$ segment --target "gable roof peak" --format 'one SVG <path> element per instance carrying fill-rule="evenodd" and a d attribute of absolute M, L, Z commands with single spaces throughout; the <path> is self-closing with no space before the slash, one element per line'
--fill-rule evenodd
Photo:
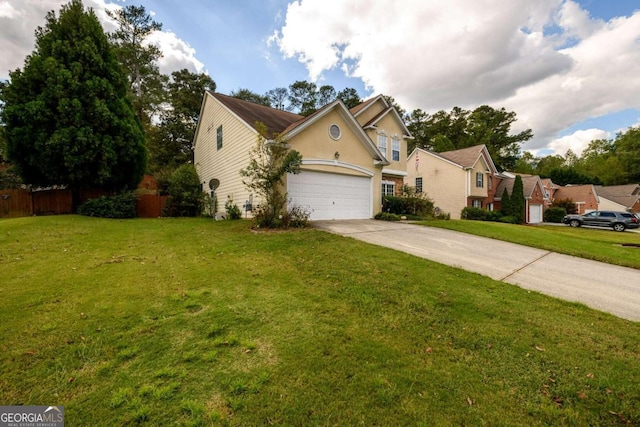
<path fill-rule="evenodd" d="M 460 149 L 437 153 L 440 156 L 457 164 L 466 168 L 471 168 L 482 154 L 483 150 L 485 151 L 488 158 L 487 161 L 496 173 L 497 172 L 490 155 L 485 145 L 483 144 L 473 146 Z"/>

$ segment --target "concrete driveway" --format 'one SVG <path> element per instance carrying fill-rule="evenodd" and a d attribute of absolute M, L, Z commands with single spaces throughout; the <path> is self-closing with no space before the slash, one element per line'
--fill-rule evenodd
<path fill-rule="evenodd" d="M 312 223 L 318 229 L 397 250 L 454 267 L 477 273 L 502 281 L 569 301 L 575 301 L 629 320 L 640 321 L 640 270 L 615 266 L 510 243 L 453 231 L 404 223 L 370 220 L 316 221 Z"/>

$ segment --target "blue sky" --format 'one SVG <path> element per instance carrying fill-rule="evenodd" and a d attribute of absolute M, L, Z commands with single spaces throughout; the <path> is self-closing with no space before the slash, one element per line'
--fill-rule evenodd
<path fill-rule="evenodd" d="M 103 9 L 132 4 L 143 5 L 164 27 L 154 40 L 166 54 L 160 65 L 165 73 L 184 67 L 208 73 L 217 83 L 218 92 L 227 93 L 244 87 L 260 94 L 276 87 L 286 87 L 297 80 L 313 80 L 319 85 L 330 84 L 338 90 L 355 87 L 363 98 L 380 93 L 392 96 L 408 111 L 418 107 L 430 113 L 456 106 L 471 109 L 483 104 L 516 112 L 518 119 L 513 131 L 532 128 L 535 138 L 523 147 L 535 154 L 565 154 L 568 149 L 580 153 L 592 139 L 613 137 L 615 132 L 640 124 L 640 21 L 639 0 L 447 0 L 405 0 L 394 2 L 383 0 L 183 0 L 83 0 L 96 10 L 107 30 L 112 30 Z M 42 23 L 46 11 L 59 9 L 65 0 L 0 0 L 0 50 L 6 53 L 0 58 L 0 78 L 7 78 L 7 70 L 23 66 L 25 56 L 33 49 L 33 30 Z"/>

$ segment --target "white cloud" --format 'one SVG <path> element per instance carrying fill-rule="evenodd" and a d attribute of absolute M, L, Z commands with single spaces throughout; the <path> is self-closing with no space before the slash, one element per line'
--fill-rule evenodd
<path fill-rule="evenodd" d="M 32 53 L 35 46 L 35 31 L 37 27 L 45 25 L 45 17 L 48 12 L 54 10 L 57 15 L 60 9 L 69 0 L 0 0 L 0 56 L 0 80 L 8 79 L 8 71 L 23 67 L 26 56 Z M 155 33 L 152 39 L 160 48 L 163 52 L 163 57 L 159 62 L 161 72 L 167 73 L 184 68 L 197 72 L 202 72 L 204 66 L 195 56 L 195 50 L 182 40 L 174 32 L 160 32 Z M 123 7 L 116 3 L 105 0 L 85 0 L 85 6 L 93 8 L 106 31 L 113 31 L 116 27 L 114 23 L 106 14 L 106 10 L 113 10 Z"/>
<path fill-rule="evenodd" d="M 196 51 L 187 43 L 181 39 L 173 32 L 157 31 L 148 36 L 148 42 L 159 47 L 163 54 L 162 58 L 158 61 L 160 72 L 164 74 L 169 74 L 173 71 L 179 70 L 185 68 L 192 72 L 202 72 L 204 64 L 195 57 Z"/>
<path fill-rule="evenodd" d="M 580 156 L 582 153 L 588 146 L 591 141 L 598 139 L 610 139 L 612 136 L 610 132 L 599 129 L 591 128 L 593 129 L 580 130 L 568 135 L 554 139 L 548 144 L 548 148 L 554 151 L 554 154 L 565 155 L 568 150 L 572 150 L 576 155 Z"/>
<path fill-rule="evenodd" d="M 14 8 L 14 6 L 7 1 L 2 1 L 0 4 L 0 18 L 7 18 L 11 19 L 19 17 L 26 15 L 25 14 L 24 10 L 18 10 Z"/>
<path fill-rule="evenodd" d="M 401 2 L 389 2 L 385 0 L 356 0 L 348 2 L 337 0 L 299 0 L 289 4 L 284 25 L 273 37 L 285 57 L 294 57 L 306 65 L 311 80 L 319 79 L 323 72 L 338 68 L 348 75 L 359 78 L 375 93 L 384 93 L 392 96 L 407 109 L 421 108 L 430 112 L 454 107 L 473 108 L 484 103 L 514 111 L 518 115 L 517 130 L 531 128 L 536 136 L 522 148 L 536 151 L 549 144 L 560 131 L 584 120 L 640 106 L 640 24 L 640 13 L 606 22 L 594 19 L 573 0 L 511 0 L 507 2 L 500 0 L 408 0 Z M 563 144 L 581 153 L 581 139 L 569 137 Z M 561 151 L 565 146 L 557 142 L 555 146 Z"/>

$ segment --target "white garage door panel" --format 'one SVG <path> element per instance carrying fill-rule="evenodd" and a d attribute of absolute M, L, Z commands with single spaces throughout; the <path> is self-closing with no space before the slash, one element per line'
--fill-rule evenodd
<path fill-rule="evenodd" d="M 360 177 L 318 172 L 304 171 L 296 175 L 288 175 L 288 196 L 292 203 L 311 209 L 311 220 L 332 219 L 359 219 L 371 217 L 371 179 L 366 177 Z"/>
<path fill-rule="evenodd" d="M 543 222 L 543 210 L 542 205 L 539 204 L 529 205 L 529 223 L 538 223 Z"/>

